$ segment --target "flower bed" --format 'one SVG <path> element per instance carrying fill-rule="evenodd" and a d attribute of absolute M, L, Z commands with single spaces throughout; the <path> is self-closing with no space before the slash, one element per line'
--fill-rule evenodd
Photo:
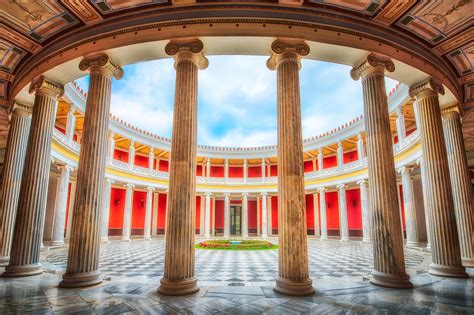
<path fill-rule="evenodd" d="M 268 241 L 260 240 L 215 240 L 208 240 L 198 243 L 195 247 L 199 249 L 220 250 L 268 250 L 277 249 L 278 246 Z"/>

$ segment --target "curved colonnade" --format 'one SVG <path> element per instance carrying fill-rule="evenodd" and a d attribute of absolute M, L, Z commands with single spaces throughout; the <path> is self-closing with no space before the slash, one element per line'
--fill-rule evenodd
<path fill-rule="evenodd" d="M 24 168 L 21 161 L 8 163 L 11 140 L 7 151 L 5 172 L 11 175 L 12 186 L 2 186 L 2 195 L 19 194 L 20 200 L 17 211 L 12 198 L 2 208 L 10 209 L 9 216 L 2 217 L 4 241 L 13 238 L 12 250 L 3 244 L 2 260 L 10 261 L 3 276 L 27 276 L 41 272 L 39 261 L 40 239 L 47 224 L 52 227 L 51 244 L 62 244 L 64 228 L 70 244 L 68 266 L 61 285 L 69 288 L 91 285 L 101 282 L 98 266 L 99 239 L 107 241 L 112 216 L 110 207 L 118 202 L 110 197 L 114 186 L 125 185 L 126 189 L 121 240 L 129 240 L 132 233 L 134 190 L 146 189 L 146 198 L 140 202 L 145 209 L 143 237 L 148 238 L 158 233 L 160 200 L 157 195 L 167 191 L 165 273 L 159 292 L 166 294 L 188 294 L 198 290 L 194 273 L 194 239 L 196 229 L 207 238 L 222 233 L 225 238 L 236 233 L 235 215 L 229 213 L 237 198 L 242 207 L 241 236 L 250 237 L 250 199 L 257 197 L 255 234 L 266 237 L 274 233 L 279 236 L 279 275 L 275 289 L 284 294 L 305 295 L 314 292 L 307 270 L 306 227 L 313 225 L 312 234 L 325 239 L 331 237 L 328 227 L 328 190 L 337 190 L 338 235 L 344 242 L 355 236 L 373 242 L 375 262 L 372 283 L 383 286 L 405 288 L 411 287 L 403 262 L 403 240 L 405 227 L 407 245 L 417 246 L 426 241 L 431 245 L 433 258 L 430 273 L 441 276 L 466 277 L 464 266 L 473 266 L 471 194 L 465 183 L 469 181 L 463 143 L 453 136 L 460 133 L 459 115 L 455 107 L 446 108 L 444 129 L 449 145 L 446 151 L 438 94 L 444 94 L 443 86 L 430 77 L 408 87 L 402 85 L 387 99 L 383 74 L 396 70 L 394 63 L 387 57 L 372 52 L 353 67 L 351 76 L 362 81 L 364 96 L 364 117 L 337 131 L 314 139 L 302 141 L 298 75 L 299 60 L 309 53 L 310 47 L 300 40 L 277 40 L 272 43 L 272 55 L 267 65 L 278 72 L 278 148 L 232 149 L 198 147 L 196 143 L 197 70 L 206 67 L 202 41 L 196 40 L 170 41 L 165 50 L 167 54 L 175 57 L 177 74 L 174 123 L 172 140 L 158 139 L 109 118 L 111 77 L 120 78 L 122 71 L 105 52 L 89 55 L 81 61 L 80 70 L 90 70 L 91 78 L 82 135 L 74 133 L 74 108 L 84 109 L 84 97 L 71 85 L 64 87 L 40 76 L 29 86 L 35 100 Z M 51 222 L 46 219 L 48 170 L 50 157 L 62 168 Z M 63 90 L 73 109 L 62 134 L 58 129 L 51 134 L 57 97 L 62 97 Z M 349 231 L 348 192 L 354 185 L 359 188 L 359 197 L 349 201 L 360 205 L 361 217 L 353 219 L 362 225 L 359 234 Z M 401 108 L 416 98 L 415 109 L 416 126 L 408 137 Z M 123 134 L 131 143 L 127 163 L 116 160 L 116 134 Z M 148 167 L 136 165 L 135 142 L 149 146 Z M 155 149 L 171 153 L 169 173 L 160 169 L 161 161 L 156 166 Z M 345 164 L 343 141 L 353 142 L 356 136 L 356 160 Z M 224 160 L 224 177 L 211 177 L 211 160 L 217 157 Z M 218 196 L 224 196 L 223 231 L 217 229 L 217 202 L 210 202 Z M 243 160 L 242 178 L 228 176 L 231 160 Z M 335 167 L 325 167 L 324 149 L 335 143 Z M 251 159 L 261 159 L 260 177 L 249 174 Z M 390 126 L 389 109 L 397 113 L 396 144 Z M 418 198 L 412 176 L 417 177 L 420 172 L 423 199 Z M 67 189 L 71 172 L 78 169 L 76 189 Z M 27 128 L 12 128 L 12 138 L 24 139 Z M 303 161 L 303 153 L 312 149 L 318 152 L 311 160 Z M 278 163 L 267 171 L 266 159 L 276 156 Z M 199 177 L 196 154 L 205 160 Z M 313 220 L 308 223 L 308 201 L 311 197 Z M 399 193 L 396 177 L 397 169 L 400 173 L 403 195 Z M 25 173 L 20 186 L 17 172 L 23 168 Z M 195 201 L 195 192 L 201 195 L 199 208 Z M 276 212 L 273 199 L 275 193 L 278 199 Z M 13 214 L 16 209 L 17 219 L 13 229 Z M 448 162 L 447 156 L 462 152 Z M 12 113 L 24 116 L 24 109 Z M 80 136 L 81 147 L 73 138 Z M 278 221 L 268 217 L 278 215 Z M 423 230 L 429 230 L 425 240 Z"/>

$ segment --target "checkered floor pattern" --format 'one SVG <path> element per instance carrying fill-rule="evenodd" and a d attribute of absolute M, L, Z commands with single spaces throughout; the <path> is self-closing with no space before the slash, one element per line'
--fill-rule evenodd
<path fill-rule="evenodd" d="M 278 266 L 278 250 L 254 251 L 228 251 L 196 250 L 196 276 L 200 282 L 218 283 L 225 285 L 260 285 L 274 280 L 277 274 Z M 114 242 L 107 244 L 102 244 L 101 253 L 100 268 L 105 277 L 120 278 L 129 277 L 140 278 L 146 280 L 159 280 L 163 274 L 164 252 L 164 240 L 154 240 L 152 241 Z M 362 276 L 369 275 L 373 267 L 372 252 L 372 245 L 358 242 L 341 242 L 331 241 L 323 242 L 315 240 L 308 241 L 310 275 L 313 279 L 337 277 L 335 278 Z M 406 249 L 405 253 L 406 267 L 411 269 L 418 270 L 426 257 L 417 251 Z M 53 252 L 46 257 L 46 261 L 62 269 L 66 268 L 67 249 L 61 249 Z"/>

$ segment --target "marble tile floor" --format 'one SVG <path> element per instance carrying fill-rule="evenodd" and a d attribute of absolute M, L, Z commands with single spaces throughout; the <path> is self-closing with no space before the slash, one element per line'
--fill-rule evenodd
<path fill-rule="evenodd" d="M 108 271 L 104 273 L 105 282 L 97 286 L 80 289 L 63 289 L 57 287 L 64 269 L 66 248 L 44 250 L 42 256 L 43 267 L 45 271 L 42 275 L 25 278 L 0 278 L 0 314 L 233 314 L 415 314 L 474 314 L 474 279 L 448 279 L 428 275 L 425 271 L 430 261 L 429 254 L 406 249 L 406 262 L 415 288 L 410 290 L 398 290 L 375 287 L 368 282 L 366 272 L 354 275 L 353 269 L 344 267 L 339 273 L 328 275 L 326 270 L 320 275 L 313 269 L 330 262 L 335 266 L 348 259 L 347 254 L 365 258 L 361 268 L 371 267 L 370 245 L 353 242 L 348 243 L 309 241 L 310 260 L 318 260 L 309 265 L 316 292 L 313 296 L 297 298 L 280 295 L 272 290 L 276 273 L 276 251 L 242 252 L 208 251 L 196 250 L 196 273 L 201 289 L 198 293 L 184 297 L 168 297 L 157 294 L 162 265 L 156 262 L 151 275 L 145 272 L 154 263 L 147 260 L 163 258 L 159 249 L 164 243 L 162 239 L 149 242 L 119 242 L 101 245 L 101 268 L 112 269 L 121 264 L 135 269 L 128 273 L 119 272 L 114 275 Z M 213 258 L 221 260 L 221 264 L 213 267 L 218 280 L 205 274 L 206 260 Z M 260 259 L 270 270 L 271 279 L 261 279 L 266 272 L 262 266 L 257 265 L 253 274 L 242 273 L 239 267 L 248 270 Z M 136 258 L 132 265 L 127 260 L 127 252 Z M 115 256 L 115 261 L 112 265 L 107 257 Z M 474 276 L 472 268 L 469 273 Z"/>

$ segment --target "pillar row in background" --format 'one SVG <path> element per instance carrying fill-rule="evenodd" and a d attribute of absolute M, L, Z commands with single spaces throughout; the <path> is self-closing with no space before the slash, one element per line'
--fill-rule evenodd
<path fill-rule="evenodd" d="M 367 154 L 369 179 L 370 209 L 374 259 L 374 268 L 370 282 L 380 286 L 396 288 L 408 288 L 412 287 L 405 269 L 401 223 L 399 211 L 398 198 L 392 140 L 389 115 L 387 95 L 385 85 L 385 71 L 393 72 L 395 68 L 393 62 L 385 56 L 371 53 L 352 69 L 351 76 L 354 80 L 362 79 Z"/>
<path fill-rule="evenodd" d="M 208 192 L 206 192 L 205 195 L 205 213 L 204 218 L 205 222 L 204 227 L 204 236 L 207 240 L 208 239 L 211 237 L 211 196 L 212 194 Z"/>
<path fill-rule="evenodd" d="M 338 188 L 339 206 L 339 211 L 340 231 L 341 241 L 349 241 L 349 235 L 348 218 L 347 213 L 346 192 L 346 185 L 342 184 L 337 187 Z"/>
<path fill-rule="evenodd" d="M 106 178 L 104 184 L 104 188 L 102 200 L 102 208 L 100 224 L 101 228 L 100 239 L 101 242 L 108 242 L 109 240 L 108 234 L 109 232 L 110 208 L 110 204 L 112 185 L 114 183 L 114 179 Z"/>
<path fill-rule="evenodd" d="M 112 78 L 120 79 L 123 74 L 122 69 L 118 66 L 104 53 L 96 53 L 87 56 L 82 59 L 79 65 L 80 70 L 90 72 L 90 77 L 84 121 L 82 144 L 79 157 L 76 193 L 73 214 L 66 272 L 60 285 L 62 287 L 83 287 L 97 284 L 101 282 L 99 267 L 99 245 L 101 233 L 100 226 L 100 214 L 103 201 L 103 195 L 107 154 L 110 104 L 112 85 Z"/>
<path fill-rule="evenodd" d="M 402 185 L 404 210 L 405 215 L 406 237 L 406 246 L 411 247 L 418 247 L 420 246 L 418 226 L 415 206 L 415 202 L 413 192 L 413 184 L 411 175 L 412 169 L 408 167 L 403 167 L 399 170 L 401 177 L 401 181 Z"/>
<path fill-rule="evenodd" d="M 3 276 L 13 277 L 34 275 L 42 273 L 41 266 L 39 262 L 45 215 L 50 167 L 51 143 L 57 107 L 57 97 L 63 94 L 64 90 L 63 86 L 47 80 L 43 75 L 34 79 L 30 85 L 30 93 L 35 93 L 35 99 L 32 116 L 20 189 L 19 200 L 14 230 L 13 234 L 9 264 L 6 268 Z"/>
<path fill-rule="evenodd" d="M 52 238 L 50 245 L 57 246 L 64 245 L 64 235 L 66 220 L 66 215 L 68 204 L 69 183 L 70 179 L 70 173 L 74 170 L 71 166 L 67 165 L 61 165 L 60 168 L 60 174 L 58 186 L 56 196 L 56 207 L 54 216 L 54 220 Z"/>
<path fill-rule="evenodd" d="M 274 290 L 282 294 L 295 295 L 311 295 L 314 291 L 308 269 L 308 254 L 306 230 L 305 196 L 304 177 L 302 132 L 299 71 L 301 67 L 300 59 L 309 53 L 309 47 L 304 41 L 296 40 L 285 40 L 277 39 L 271 45 L 272 55 L 266 64 L 269 68 L 277 71 L 278 141 L 278 175 L 279 220 L 279 245 L 278 276 Z"/>
<path fill-rule="evenodd" d="M 363 237 L 362 241 L 368 243 L 372 242 L 371 230 L 370 221 L 371 218 L 369 210 L 370 209 L 369 204 L 368 188 L 368 184 L 367 180 L 362 180 L 358 182 L 360 190 L 361 207 L 362 225 L 363 233 Z"/>
<path fill-rule="evenodd" d="M 121 237 L 122 241 L 130 241 L 131 233 L 132 214 L 133 204 L 133 197 L 135 185 L 129 183 L 124 186 L 126 190 L 125 203 L 124 207 L 123 226 L 122 235 Z"/>
<path fill-rule="evenodd" d="M 428 79 L 412 86 L 409 91 L 411 97 L 416 98 L 415 109 L 415 116 L 417 125 L 420 131 L 424 169 L 427 184 L 426 185 L 429 210 L 432 256 L 432 262 L 428 273 L 439 276 L 456 277 L 468 277 L 462 264 L 452 189 L 450 178 L 447 153 L 443 130 L 438 94 L 444 94 L 444 88 L 440 83 L 432 79 Z"/>
<path fill-rule="evenodd" d="M 319 206 L 320 210 L 321 230 L 321 240 L 327 240 L 328 238 L 327 221 L 327 217 L 326 196 L 326 188 L 319 188 L 318 190 L 320 197 L 320 204 Z"/>
<path fill-rule="evenodd" d="M 159 293 L 167 295 L 184 295 L 193 293 L 199 290 L 195 276 L 195 252 L 194 248 L 195 230 L 195 194 L 196 181 L 197 117 L 198 69 L 205 69 L 209 63 L 202 53 L 203 43 L 197 39 L 187 39 L 185 40 L 173 40 L 165 46 L 165 50 L 167 54 L 175 57 L 176 80 L 174 106 L 172 141 L 171 146 L 171 159 L 169 177 L 169 191 L 168 198 L 164 275 L 160 282 Z"/>
<path fill-rule="evenodd" d="M 149 186 L 150 187 L 146 187 L 146 209 L 145 213 L 144 234 L 144 239 L 146 240 L 150 240 L 151 238 L 151 227 L 152 207 L 152 200 L 154 188 Z"/>
<path fill-rule="evenodd" d="M 244 239 L 248 238 L 248 193 L 243 193 L 242 196 L 242 236 Z"/>
<path fill-rule="evenodd" d="M 229 238 L 230 236 L 230 219 L 231 221 L 230 214 L 230 194 L 228 193 L 224 193 L 224 230 L 223 237 L 225 238 Z"/>
<path fill-rule="evenodd" d="M 3 178 L 0 190 L 0 267 L 5 265 L 9 262 L 10 251 L 16 215 L 21 182 L 28 138 L 31 122 L 31 107 L 17 103 L 15 103 L 12 111 L 3 168 Z"/>

